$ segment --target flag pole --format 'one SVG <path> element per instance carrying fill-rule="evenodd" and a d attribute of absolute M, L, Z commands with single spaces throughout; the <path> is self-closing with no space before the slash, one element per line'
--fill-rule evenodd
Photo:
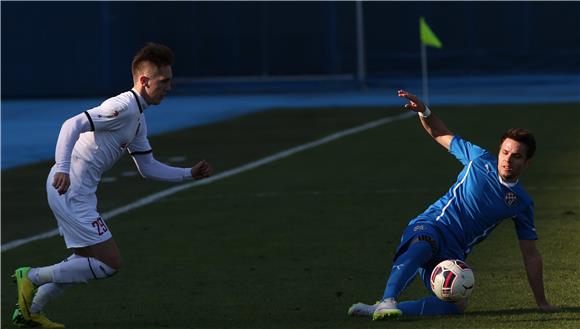
<path fill-rule="evenodd" d="M 357 66 L 356 77 L 358 84 L 364 88 L 366 76 L 365 52 L 364 35 L 364 28 L 363 5 L 362 0 L 358 0 L 355 2 L 356 18 L 356 56 Z"/>
<path fill-rule="evenodd" d="M 421 47 L 422 81 L 423 96 L 423 100 L 426 105 L 429 105 L 428 75 L 427 62 L 427 45 L 438 48 L 442 48 L 442 44 L 440 41 L 430 28 L 425 21 L 423 17 L 420 17 L 419 20 Z"/>
<path fill-rule="evenodd" d="M 422 82 L 423 100 L 424 104 L 429 105 L 429 100 L 428 83 L 427 62 L 427 51 L 426 46 L 424 42 L 420 42 L 421 44 L 421 56 L 422 78 Z"/>

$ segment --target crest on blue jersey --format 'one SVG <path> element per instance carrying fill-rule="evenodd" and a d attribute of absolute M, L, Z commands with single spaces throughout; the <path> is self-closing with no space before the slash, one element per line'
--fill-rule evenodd
<path fill-rule="evenodd" d="M 510 207 L 516 202 L 517 198 L 516 194 L 512 192 L 507 192 L 504 198 L 506 205 Z"/>

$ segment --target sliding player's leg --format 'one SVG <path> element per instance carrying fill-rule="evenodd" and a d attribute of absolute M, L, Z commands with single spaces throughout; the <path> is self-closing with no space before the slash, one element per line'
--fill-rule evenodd
<path fill-rule="evenodd" d="M 431 295 L 418 300 L 408 301 L 402 302 L 398 304 L 398 308 L 407 316 L 426 316 L 461 314 L 467 306 L 467 299 L 464 300 L 458 303 L 452 303 L 443 301 L 435 296 Z"/>
<path fill-rule="evenodd" d="M 440 243 L 440 236 L 436 228 L 427 222 L 417 221 L 407 227 L 403 234 L 400 244 L 395 254 L 394 263 L 383 294 L 381 303 L 378 304 L 376 309 L 373 314 L 373 320 L 380 320 L 388 318 L 401 316 L 404 313 L 398 308 L 397 299 L 417 274 L 417 270 L 431 261 L 438 251 Z"/>
<path fill-rule="evenodd" d="M 376 309 L 373 313 L 373 320 L 379 320 L 391 317 L 398 317 L 404 313 L 398 307 L 396 300 L 402 292 L 416 276 L 418 268 L 430 260 L 433 255 L 433 251 L 431 243 L 422 239 L 414 238 L 411 242 L 406 250 L 397 257 L 391 271 L 383 294 L 382 301 L 378 304 Z"/>
<path fill-rule="evenodd" d="M 431 288 L 430 279 L 434 266 L 427 266 L 419 269 L 418 273 L 426 289 L 431 295 L 418 300 L 408 301 L 402 302 L 398 304 L 399 309 L 406 315 L 415 316 L 424 316 L 447 315 L 459 314 L 464 312 L 468 305 L 467 298 L 461 301 L 456 303 L 445 302 L 434 296 Z M 438 256 L 447 259 L 457 259 L 463 256 L 455 250 L 458 249 L 447 244 L 443 255 Z"/>

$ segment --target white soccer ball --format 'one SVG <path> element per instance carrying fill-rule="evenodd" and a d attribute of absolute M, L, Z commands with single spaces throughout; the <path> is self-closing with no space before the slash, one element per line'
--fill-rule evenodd
<path fill-rule="evenodd" d="M 439 299 L 449 302 L 458 302 L 467 297 L 472 293 L 474 286 L 474 276 L 472 271 L 466 263 L 460 260 L 444 260 L 437 265 L 433 270 L 430 279 L 431 289 Z"/>

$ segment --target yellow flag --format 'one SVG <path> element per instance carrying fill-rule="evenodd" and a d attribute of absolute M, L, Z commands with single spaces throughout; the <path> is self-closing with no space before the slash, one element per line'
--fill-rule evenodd
<path fill-rule="evenodd" d="M 442 48 L 442 44 L 438 38 L 433 32 L 427 24 L 423 17 L 420 17 L 420 36 L 421 42 L 425 44 L 426 45 L 438 48 Z"/>

